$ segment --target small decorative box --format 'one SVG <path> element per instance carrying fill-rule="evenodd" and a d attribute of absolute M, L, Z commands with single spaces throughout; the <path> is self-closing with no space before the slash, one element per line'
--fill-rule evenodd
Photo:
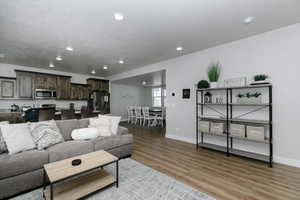
<path fill-rule="evenodd" d="M 229 131 L 231 136 L 238 137 L 245 137 L 245 125 L 237 124 L 235 124 L 231 123 L 229 128 L 231 129 Z"/>
<path fill-rule="evenodd" d="M 210 126 L 210 122 L 208 121 L 200 121 L 199 124 L 199 132 L 202 132 L 209 133 Z"/>
<path fill-rule="evenodd" d="M 247 126 L 247 138 L 254 140 L 258 140 L 262 141 L 265 140 L 265 127 L 263 126 Z"/>
<path fill-rule="evenodd" d="M 214 134 L 218 134 L 222 135 L 224 131 L 224 123 L 211 122 L 210 132 Z"/>

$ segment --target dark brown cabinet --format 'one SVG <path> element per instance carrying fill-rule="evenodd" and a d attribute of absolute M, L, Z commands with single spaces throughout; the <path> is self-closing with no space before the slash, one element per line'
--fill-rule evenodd
<path fill-rule="evenodd" d="M 87 100 L 89 95 L 89 93 L 88 86 L 84 84 L 78 84 L 72 83 L 71 86 L 71 99 L 74 100 Z"/>
<path fill-rule="evenodd" d="M 33 98 L 34 94 L 33 89 L 34 91 L 34 82 L 35 74 L 29 72 L 17 71 L 16 72 L 17 85 L 18 97 L 21 98 Z"/>
<path fill-rule="evenodd" d="M 35 79 L 35 88 L 38 89 L 46 89 L 55 90 L 57 87 L 57 76 L 53 75 L 43 74 L 36 74 Z"/>
<path fill-rule="evenodd" d="M 56 89 L 57 93 L 57 99 L 63 100 L 67 100 L 71 98 L 71 77 L 57 76 L 56 81 L 57 85 Z"/>
<path fill-rule="evenodd" d="M 93 91 L 104 91 L 109 92 L 109 82 L 108 80 L 98 79 L 87 79 L 87 83 L 89 87 L 89 92 L 91 93 Z"/>

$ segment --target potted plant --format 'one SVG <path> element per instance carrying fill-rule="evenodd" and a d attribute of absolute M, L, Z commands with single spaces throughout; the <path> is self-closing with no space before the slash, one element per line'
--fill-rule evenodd
<path fill-rule="evenodd" d="M 217 83 L 219 79 L 220 75 L 220 64 L 218 63 L 213 63 L 209 66 L 208 71 L 208 77 L 210 82 L 210 86 L 211 88 L 215 88 L 217 87 Z"/>
<path fill-rule="evenodd" d="M 201 80 L 200 82 L 199 80 L 197 87 L 198 85 L 198 89 L 205 89 L 210 87 L 208 86 L 210 86 L 208 81 L 206 80 Z"/>
<path fill-rule="evenodd" d="M 267 80 L 269 77 L 268 75 L 262 74 L 258 74 L 254 76 L 254 82 L 251 83 L 251 85 L 256 85 L 265 84 L 269 84 L 269 81 Z"/>

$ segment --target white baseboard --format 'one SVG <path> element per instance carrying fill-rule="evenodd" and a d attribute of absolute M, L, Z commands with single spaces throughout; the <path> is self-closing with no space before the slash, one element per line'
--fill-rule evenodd
<path fill-rule="evenodd" d="M 195 142 L 196 139 L 193 139 L 189 137 L 183 137 L 174 135 L 170 135 L 166 134 L 166 138 L 177 140 L 189 143 L 196 144 L 196 140 Z"/>
<path fill-rule="evenodd" d="M 300 168 L 300 161 L 298 160 L 288 158 L 278 157 L 279 156 L 274 156 L 274 158 L 273 158 L 275 163 L 277 163 L 291 166 Z M 175 135 L 170 135 L 166 134 L 166 138 L 177 140 L 193 144 L 196 144 L 195 139 L 196 138 L 184 137 L 183 137 Z"/>
<path fill-rule="evenodd" d="M 287 158 L 280 157 L 276 156 L 275 155 L 273 159 L 275 163 L 278 163 L 287 165 L 300 168 L 300 161 L 298 160 Z"/>

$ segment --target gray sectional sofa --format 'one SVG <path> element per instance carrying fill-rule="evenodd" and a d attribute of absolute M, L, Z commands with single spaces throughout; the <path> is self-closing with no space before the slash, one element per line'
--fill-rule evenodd
<path fill-rule="evenodd" d="M 58 127 L 63 135 L 65 142 L 54 145 L 42 151 L 36 150 L 31 150 L 13 155 L 9 155 L 6 153 L 0 154 L 0 199 L 5 199 L 33 189 L 41 187 L 43 184 L 43 164 L 49 163 L 99 150 L 105 150 L 120 158 L 125 158 L 131 156 L 132 152 L 132 146 L 133 140 L 132 135 L 128 133 L 128 129 L 120 126 L 118 130 L 118 136 L 101 137 L 90 140 L 72 140 L 71 135 L 72 130 L 79 128 L 86 128 L 89 124 L 89 119 L 82 119 L 78 120 L 74 119 L 75 120 L 64 120 L 56 121 Z"/>

